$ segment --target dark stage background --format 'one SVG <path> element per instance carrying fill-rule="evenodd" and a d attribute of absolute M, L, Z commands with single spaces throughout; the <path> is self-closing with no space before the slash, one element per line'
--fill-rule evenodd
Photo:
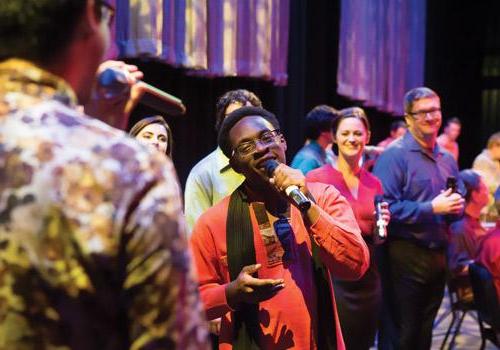
<path fill-rule="evenodd" d="M 304 142 L 303 135 L 304 117 L 308 110 L 318 104 L 329 104 L 338 109 L 360 104 L 338 95 L 336 89 L 340 1 L 326 0 L 291 0 L 288 69 L 288 86 L 276 87 L 267 81 L 245 78 L 204 78 L 189 76 L 186 71 L 146 59 L 125 59 L 138 65 L 145 75 L 145 81 L 182 99 L 187 107 L 186 115 L 179 117 L 166 116 L 167 121 L 174 131 L 174 161 L 183 187 L 191 167 L 215 148 L 216 142 L 214 107 L 217 98 L 229 89 L 246 88 L 256 93 L 262 100 L 265 108 L 275 113 L 279 119 L 288 143 L 287 157 L 289 161 Z M 442 99 L 443 119 L 457 115 L 462 121 L 462 134 L 459 139 L 460 151 L 460 168 L 470 167 L 474 158 L 483 148 L 489 135 L 500 129 L 500 26 L 498 19 L 498 0 L 472 2 L 468 1 L 441 1 L 427 0 L 425 84 L 438 92 Z M 386 137 L 389 125 L 395 118 L 368 108 L 366 110 L 372 125 L 372 145 Z M 133 112 L 130 125 L 147 115 L 156 114 L 155 110 L 139 105 Z"/>

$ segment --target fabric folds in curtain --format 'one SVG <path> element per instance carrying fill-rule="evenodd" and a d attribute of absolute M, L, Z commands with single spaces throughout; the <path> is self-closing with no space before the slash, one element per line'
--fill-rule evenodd
<path fill-rule="evenodd" d="M 382 111 L 398 115 L 403 115 L 403 97 L 406 91 L 417 86 L 422 86 L 424 79 L 426 0 L 342 0 L 341 5 L 340 35 L 339 42 L 339 60 L 337 76 L 337 92 L 342 95 L 355 100 L 360 100 L 366 106 L 374 107 Z"/>
<path fill-rule="evenodd" d="M 119 0 L 117 6 L 116 41 L 118 45 L 120 57 L 147 57 L 156 58 L 172 65 L 192 69 L 193 74 L 208 76 L 245 76 L 262 78 L 273 81 L 277 85 L 286 85 L 287 79 L 289 0 Z"/>

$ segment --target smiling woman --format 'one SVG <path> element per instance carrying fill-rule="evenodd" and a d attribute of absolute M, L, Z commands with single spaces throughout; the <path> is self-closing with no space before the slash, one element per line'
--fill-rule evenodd
<path fill-rule="evenodd" d="M 173 143 L 172 133 L 170 128 L 162 116 L 157 115 L 157 116 L 148 117 L 143 119 L 138 122 L 130 129 L 129 134 L 135 138 L 140 142 L 167 155 L 172 159 Z"/>
<path fill-rule="evenodd" d="M 332 135 L 334 143 L 338 146 L 338 159 L 335 168 L 328 164 L 307 173 L 306 178 L 308 182 L 319 182 L 334 185 L 347 200 L 352 208 L 363 237 L 370 250 L 371 259 L 369 269 L 362 278 L 356 281 L 349 281 L 338 278 L 334 279 L 334 287 L 339 318 L 347 349 L 369 349 L 373 344 L 377 327 L 377 317 L 380 309 L 381 299 L 380 279 L 377 267 L 373 258 L 376 239 L 381 238 L 374 235 L 375 229 L 375 213 L 374 198 L 383 193 L 380 181 L 361 166 L 360 162 L 364 149 L 370 138 L 370 126 L 364 110 L 358 107 L 342 109 L 332 124 Z M 381 216 L 384 222 L 388 224 L 390 217 L 386 202 L 382 202 Z"/>

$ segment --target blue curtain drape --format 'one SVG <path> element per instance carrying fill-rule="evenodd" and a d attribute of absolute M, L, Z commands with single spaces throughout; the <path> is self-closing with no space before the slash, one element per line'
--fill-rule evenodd
<path fill-rule="evenodd" d="M 363 105 L 376 108 L 382 111 L 397 115 L 403 115 L 403 97 L 406 91 L 412 88 L 423 85 L 424 75 L 426 0 L 341 0 L 341 11 L 339 47 L 339 60 L 337 76 L 337 92 L 342 95 L 354 100 L 361 100 Z"/>

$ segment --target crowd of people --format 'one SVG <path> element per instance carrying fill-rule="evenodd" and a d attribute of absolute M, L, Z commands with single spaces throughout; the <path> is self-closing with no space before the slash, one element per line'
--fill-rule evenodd
<path fill-rule="evenodd" d="M 458 170 L 460 119 L 446 120 L 442 135 L 438 136 L 442 123 L 441 100 L 436 92 L 426 87 L 413 88 L 404 95 L 404 119 L 392 123 L 389 137 L 376 146 L 369 146 L 371 135 L 369 118 L 360 106 L 338 110 L 325 104 L 314 107 L 306 116 L 305 143 L 288 166 L 285 154 L 288 145 L 275 114 L 263 108 L 260 98 L 244 88 L 227 92 L 216 101 L 217 148 L 193 167 L 186 182 L 183 208 L 182 195 L 172 160 L 174 142 L 171 129 L 162 115 L 145 117 L 124 133 L 130 113 L 142 92 L 135 82 L 143 76 L 137 67 L 117 61 L 101 62 L 109 44 L 113 8 L 104 1 L 70 1 L 28 0 L 22 8 L 8 1 L 0 3 L 0 160 L 3 165 L 0 171 L 0 349 L 43 348 L 78 349 L 209 349 L 211 332 L 213 349 L 370 349 L 378 336 L 378 349 L 430 349 L 433 323 L 444 295 L 446 279 L 463 276 L 472 260 L 483 264 L 493 276 L 500 301 L 500 219 L 490 233 L 481 225 L 484 212 L 498 217 L 500 202 L 500 133 L 494 133 L 470 170 Z M 98 94 L 95 76 L 109 66 L 128 71 L 129 90 L 111 98 Z"/>

